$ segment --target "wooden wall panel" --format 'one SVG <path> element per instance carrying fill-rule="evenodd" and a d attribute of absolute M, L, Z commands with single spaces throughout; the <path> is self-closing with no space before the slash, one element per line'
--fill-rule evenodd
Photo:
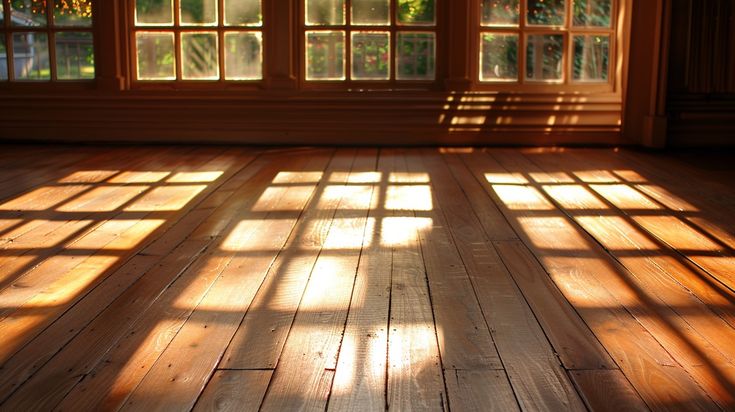
<path fill-rule="evenodd" d="M 119 97 L 57 96 L 22 97 L 0 101 L 0 139 L 13 140 L 150 142 L 192 142 L 278 144 L 370 144 L 393 145 L 452 144 L 536 144 L 547 145 L 565 143 L 620 144 L 620 98 L 615 95 L 577 96 L 549 95 L 516 95 L 483 93 L 453 94 L 424 92 L 404 93 L 393 92 L 371 93 L 297 93 L 288 95 L 234 96 L 226 98 L 201 94 L 184 97 L 161 94 L 154 95 L 140 92 Z"/>
<path fill-rule="evenodd" d="M 735 145 L 735 0 L 672 0 L 672 21 L 671 46 L 667 107 L 669 127 L 669 146 L 692 146 Z"/>
<path fill-rule="evenodd" d="M 451 0 L 445 8 L 445 25 L 437 30 L 444 44 L 440 49 L 437 84 L 423 90 L 356 90 L 328 91 L 306 90 L 298 76 L 298 36 L 296 24 L 299 9 L 297 0 L 276 0 L 264 2 L 265 28 L 265 80 L 254 88 L 238 90 L 175 89 L 179 86 L 131 84 L 130 39 L 124 30 L 130 23 L 132 0 L 95 1 L 95 36 L 97 81 L 86 84 L 0 83 L 0 141 L 130 142 L 190 142 L 272 144 L 359 144 L 416 145 L 518 144 L 539 145 L 570 144 L 636 144 L 638 139 L 622 140 L 623 80 L 626 72 L 625 47 L 617 49 L 616 83 L 603 91 L 594 87 L 536 86 L 531 90 L 501 89 L 490 91 L 475 81 L 472 67 L 478 65 L 477 44 L 479 0 Z M 619 27 L 629 27 L 632 0 L 620 0 Z M 627 30 L 622 29 L 616 44 L 627 43 Z"/>

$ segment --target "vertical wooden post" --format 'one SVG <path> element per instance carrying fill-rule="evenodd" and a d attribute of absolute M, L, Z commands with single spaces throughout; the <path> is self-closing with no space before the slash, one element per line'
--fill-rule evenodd
<path fill-rule="evenodd" d="M 668 56 L 670 0 L 648 0 L 633 2 L 630 48 L 630 61 L 636 62 L 629 69 L 624 109 L 624 132 L 626 139 L 633 143 L 638 143 L 648 147 L 664 147 L 666 143 L 666 135 L 667 123 L 665 106 L 668 70 Z"/>
<path fill-rule="evenodd" d="M 295 35 L 297 31 L 297 14 L 296 2 L 291 0 L 263 0 L 265 27 L 264 45 L 266 58 L 265 67 L 268 88 L 275 89 L 295 89 L 298 85 L 298 75 L 295 62 L 297 55 L 296 50 L 298 46 Z"/>
<path fill-rule="evenodd" d="M 471 53 L 478 48 L 469 46 L 476 42 L 471 38 L 471 34 L 476 32 L 475 28 L 478 12 L 472 9 L 476 5 L 476 0 L 443 0 L 449 3 L 444 6 L 448 16 L 446 21 L 448 34 L 447 39 L 447 77 L 445 83 L 446 90 L 466 90 L 470 88 L 473 82 L 472 77 L 471 63 L 474 59 Z"/>
<path fill-rule="evenodd" d="M 120 0 L 105 0 L 93 2 L 93 12 L 95 24 L 94 34 L 95 40 L 95 67 L 98 90 L 103 93 L 119 91 L 125 89 L 125 77 L 123 71 L 123 66 L 127 59 L 121 46 L 122 33 L 126 33 L 126 28 L 121 26 L 125 21 L 126 11 L 127 2 Z"/>

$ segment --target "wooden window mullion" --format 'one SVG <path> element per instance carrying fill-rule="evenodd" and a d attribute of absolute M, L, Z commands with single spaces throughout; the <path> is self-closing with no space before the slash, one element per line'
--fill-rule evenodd
<path fill-rule="evenodd" d="M 225 8 L 224 0 L 217 0 L 217 24 L 216 28 L 217 30 L 216 34 L 218 43 L 218 54 L 219 76 L 218 83 L 224 85 L 226 73 L 225 50 L 226 46 L 225 39 L 225 33 L 226 29 L 224 17 L 224 6 Z M 262 7 L 261 12 L 262 14 Z"/>
<path fill-rule="evenodd" d="M 14 55 L 13 38 L 11 28 L 11 20 L 10 18 L 12 14 L 10 10 L 10 0 L 2 0 L 4 5 L 4 10 L 5 16 L 3 29 L 5 30 L 3 34 L 5 38 L 6 60 L 6 63 L 8 75 L 8 82 L 15 80 L 14 59 Z"/>
<path fill-rule="evenodd" d="M 181 81 L 183 77 L 182 45 L 181 30 L 180 5 L 180 0 L 173 0 L 173 17 L 174 23 L 173 27 L 174 33 L 174 45 L 175 67 L 175 71 L 176 81 Z"/>
<path fill-rule="evenodd" d="M 352 0 L 345 0 L 344 22 L 345 38 L 345 44 L 343 49 L 344 57 L 343 61 L 344 61 L 345 78 L 349 83 L 352 79 L 352 71 L 353 67 L 352 54 L 352 19 L 351 12 Z"/>
<path fill-rule="evenodd" d="M 399 32 L 397 24 L 397 0 L 389 0 L 389 17 L 388 21 L 390 33 L 389 46 L 390 46 L 389 55 L 391 71 L 389 74 L 389 81 L 394 87 L 397 83 L 398 71 L 398 52 L 397 48 L 398 44 L 398 34 Z"/>
<path fill-rule="evenodd" d="M 567 17 L 565 39 L 565 63 L 564 84 L 571 85 L 575 82 L 573 80 L 574 74 L 574 36 L 576 32 L 574 24 L 574 2 L 578 0 L 568 0 L 567 9 Z M 591 11 L 591 6 L 592 2 L 588 0 L 586 8 L 587 15 L 589 15 Z"/>
<path fill-rule="evenodd" d="M 53 81 L 57 81 L 58 77 L 56 63 L 57 62 L 56 55 L 56 44 L 55 27 L 56 25 L 54 17 L 54 0 L 47 0 L 46 6 L 47 18 L 47 23 L 46 27 L 47 31 L 47 37 L 49 56 L 50 80 Z"/>
<path fill-rule="evenodd" d="M 520 0 L 519 14 L 519 21 L 517 34 L 518 36 L 518 54 L 517 58 L 518 68 L 518 79 L 519 83 L 526 83 L 527 71 L 527 36 L 523 33 L 526 33 L 527 1 L 529 0 Z"/>

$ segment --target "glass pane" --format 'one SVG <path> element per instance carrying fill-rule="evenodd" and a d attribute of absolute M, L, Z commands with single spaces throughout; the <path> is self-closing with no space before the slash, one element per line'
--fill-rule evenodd
<path fill-rule="evenodd" d="M 345 24 L 345 0 L 306 0 L 306 25 L 341 25 Z"/>
<path fill-rule="evenodd" d="M 527 73 L 526 74 L 527 79 L 540 81 L 547 80 L 563 80 L 563 35 L 529 35 L 527 39 L 528 40 L 526 58 Z"/>
<path fill-rule="evenodd" d="M 262 78 L 262 35 L 258 32 L 249 33 L 235 32 L 225 33 L 225 78 L 228 80 L 254 80 Z"/>
<path fill-rule="evenodd" d="M 50 80 L 50 66 L 47 34 L 43 33 L 13 33 L 13 55 L 14 61 L 15 79 L 20 80 Z"/>
<path fill-rule="evenodd" d="M 0 3 L 0 27 L 4 25 L 4 4 L 1 0 Z"/>
<path fill-rule="evenodd" d="M 91 27 L 92 23 L 92 0 L 78 0 L 74 1 L 64 0 L 54 0 L 54 24 L 57 26 Z"/>
<path fill-rule="evenodd" d="M 611 19 L 611 14 L 612 0 L 574 0 L 573 17 L 574 26 L 603 27 L 610 27 Z"/>
<path fill-rule="evenodd" d="M 565 21 L 565 6 L 566 0 L 528 0 L 527 20 L 529 25 L 534 25 L 557 26 L 564 25 Z"/>
<path fill-rule="evenodd" d="M 182 71 L 182 79 L 189 80 L 214 80 L 219 79 L 219 57 L 217 39 L 217 33 L 182 33 L 181 39 Z"/>
<path fill-rule="evenodd" d="M 93 39 L 92 33 L 86 32 L 59 32 L 55 34 L 56 54 L 56 67 L 58 79 L 93 79 L 95 75 Z"/>
<path fill-rule="evenodd" d="M 306 49 L 306 76 L 307 80 L 343 80 L 345 77 L 344 68 L 345 64 L 344 51 L 345 34 L 341 31 L 327 31 L 313 32 L 306 32 L 307 51 Z"/>
<path fill-rule="evenodd" d="M 173 25 L 173 0 L 136 0 L 136 25 Z"/>
<path fill-rule="evenodd" d="M 483 33 L 481 45 L 481 66 L 480 81 L 514 81 L 518 80 L 518 57 L 519 35 L 513 34 Z"/>
<path fill-rule="evenodd" d="M 399 32 L 397 39 L 397 71 L 396 78 L 399 80 L 435 80 L 435 33 L 423 33 Z"/>
<path fill-rule="evenodd" d="M 32 27 L 45 26 L 47 25 L 46 8 L 46 0 L 11 0 L 10 2 L 12 19 L 11 20 L 12 26 Z"/>
<path fill-rule="evenodd" d="M 262 26 L 262 19 L 261 4 L 260 0 L 225 0 L 225 25 L 232 26 Z"/>
<path fill-rule="evenodd" d="M 397 9 L 397 20 L 398 24 L 409 25 L 431 25 L 435 24 L 435 0 L 398 0 Z"/>
<path fill-rule="evenodd" d="M 574 37 L 574 80 L 584 82 L 607 82 L 609 74 L 609 48 L 610 40 L 609 36 L 603 35 L 580 35 Z"/>
<path fill-rule="evenodd" d="M 390 25 L 390 13 L 389 0 L 352 0 L 352 24 L 361 25 Z"/>
<path fill-rule="evenodd" d="M 0 80 L 8 80 L 8 75 L 7 56 L 5 44 L 5 36 L 0 36 Z"/>
<path fill-rule="evenodd" d="M 175 72 L 174 33 L 154 33 L 140 32 L 136 33 L 137 47 L 137 65 L 138 79 L 145 80 L 175 80 L 176 76 Z"/>
<path fill-rule="evenodd" d="M 520 8 L 520 0 L 482 0 L 482 25 L 487 26 L 493 25 L 496 26 L 517 26 L 519 22 Z"/>
<path fill-rule="evenodd" d="M 180 0 L 180 6 L 181 12 L 180 16 L 182 25 L 212 25 L 217 23 L 217 0 Z"/>
<path fill-rule="evenodd" d="M 389 33 L 385 32 L 354 32 L 352 35 L 352 78 L 358 80 L 388 80 L 390 77 L 390 40 Z"/>

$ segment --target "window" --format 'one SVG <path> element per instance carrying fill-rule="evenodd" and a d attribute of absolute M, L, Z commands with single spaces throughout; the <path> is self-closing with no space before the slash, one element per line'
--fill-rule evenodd
<path fill-rule="evenodd" d="M 481 0 L 480 61 L 480 82 L 505 82 L 567 84 L 605 84 L 610 82 L 611 45 L 615 35 L 613 14 L 614 0 Z"/>
<path fill-rule="evenodd" d="M 136 0 L 134 10 L 134 25 L 135 69 L 136 79 L 143 81 L 234 81 L 252 81 L 262 79 L 263 45 L 262 30 L 263 22 L 260 0 Z"/>
<path fill-rule="evenodd" d="M 304 50 L 304 78 L 308 81 L 389 82 L 393 81 L 432 82 L 436 79 L 437 15 L 435 0 L 304 0 L 303 26 Z"/>
<path fill-rule="evenodd" d="M 69 81 L 91 79 L 95 78 L 94 49 L 92 27 L 92 0 L 0 0 L 0 81 Z"/>

